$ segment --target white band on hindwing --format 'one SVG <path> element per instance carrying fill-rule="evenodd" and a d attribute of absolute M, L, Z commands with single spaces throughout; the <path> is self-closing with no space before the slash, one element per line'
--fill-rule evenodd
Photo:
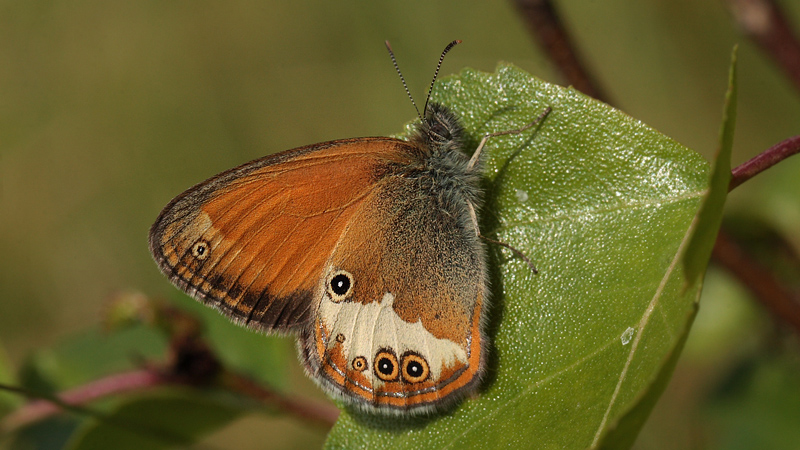
<path fill-rule="evenodd" d="M 384 384 L 374 373 L 373 366 L 375 355 L 383 349 L 391 349 L 398 358 L 409 351 L 419 354 L 428 362 L 431 380 L 438 381 L 444 368 L 467 363 L 467 352 L 462 346 L 450 340 L 437 338 L 424 327 L 421 321 L 410 323 L 404 321 L 392 308 L 394 297 L 391 293 L 385 293 L 381 300 L 365 304 L 345 301 L 338 303 L 332 301 L 326 293 L 323 297 L 319 310 L 319 320 L 328 332 L 329 338 L 325 344 L 328 349 L 338 344 L 342 346 L 342 351 L 347 367 L 338 369 L 349 370 L 354 360 L 359 357 L 366 358 L 373 388 L 379 388 Z M 340 342 L 336 339 L 340 334 L 344 339 Z"/>

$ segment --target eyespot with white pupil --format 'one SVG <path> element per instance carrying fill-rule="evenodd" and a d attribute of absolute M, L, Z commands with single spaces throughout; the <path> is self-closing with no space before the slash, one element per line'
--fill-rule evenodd
<path fill-rule="evenodd" d="M 428 377 L 430 373 L 429 367 L 427 361 L 421 356 L 415 353 L 407 352 L 402 356 L 402 376 L 405 381 L 411 383 L 417 383 L 425 381 Z"/>
<path fill-rule="evenodd" d="M 396 356 L 391 351 L 385 350 L 381 350 L 376 355 L 373 366 L 375 374 L 383 381 L 397 381 L 399 374 L 399 365 Z"/>
<path fill-rule="evenodd" d="M 209 244 L 204 241 L 198 241 L 193 245 L 192 250 L 192 254 L 196 259 L 200 260 L 204 260 L 208 257 L 209 251 Z"/>
<path fill-rule="evenodd" d="M 342 270 L 338 270 L 329 277 L 327 285 L 327 291 L 333 302 L 338 303 L 349 297 L 353 291 L 354 281 L 353 277 L 349 272 Z"/>
<path fill-rule="evenodd" d="M 367 369 L 367 359 L 362 356 L 360 356 L 355 358 L 352 362 L 352 367 L 355 371 L 359 371 L 359 372 L 363 371 Z"/>

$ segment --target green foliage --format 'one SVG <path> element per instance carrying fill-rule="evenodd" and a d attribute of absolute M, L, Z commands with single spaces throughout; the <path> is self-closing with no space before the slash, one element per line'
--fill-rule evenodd
<path fill-rule="evenodd" d="M 152 449 L 171 448 L 193 442 L 248 412 L 256 406 L 253 401 L 230 395 L 223 395 L 188 389 L 164 389 L 157 392 L 102 400 L 84 406 L 95 413 L 97 417 L 84 417 L 79 414 L 68 417 L 55 417 L 25 428 L 13 440 L 14 448 L 61 449 L 100 449 L 111 448 Z M 144 360 L 157 361 L 166 353 L 166 340 L 158 330 L 140 325 L 109 331 L 90 330 L 51 349 L 36 351 L 21 370 L 21 384 L 36 392 L 57 392 L 122 371 L 133 369 Z M 206 335 L 225 358 L 225 363 L 250 373 L 270 386 L 281 385 L 285 377 L 284 362 L 288 353 L 282 342 L 233 326 L 217 313 L 187 298 L 183 302 L 201 318 L 208 330 Z M 226 346 L 236 350 L 227 352 Z"/>
<path fill-rule="evenodd" d="M 539 128 L 518 136 L 491 138 L 486 150 L 488 200 L 482 215 L 483 233 L 508 243 L 530 256 L 540 271 L 536 276 L 512 254 L 493 247 L 493 269 L 490 373 L 478 398 L 465 400 L 452 414 L 406 420 L 372 418 L 353 411 L 344 412 L 329 438 L 328 448 L 585 448 L 601 445 L 608 430 L 623 426 L 629 446 L 671 371 L 695 313 L 700 282 L 687 289 L 680 259 L 692 235 L 692 223 L 709 188 L 709 166 L 699 155 L 620 112 L 570 89 L 547 84 L 507 64 L 491 75 L 467 69 L 439 83 L 433 98 L 451 107 L 462 117 L 474 146 L 483 134 L 518 128 L 530 122 L 549 106 L 554 109 Z M 640 414 L 626 414 L 641 404 L 648 404 Z"/>
<path fill-rule="evenodd" d="M 112 448 L 120 450 L 156 450 L 174 448 L 190 444 L 237 417 L 248 409 L 240 399 L 232 399 L 222 395 L 200 394 L 196 391 L 184 392 L 177 390 L 167 390 L 163 392 L 148 393 L 124 403 L 110 413 L 97 420 L 89 420 L 76 433 L 67 448 L 71 450 L 104 450 Z"/>
<path fill-rule="evenodd" d="M 164 337 L 155 330 L 141 325 L 113 332 L 105 332 L 95 328 L 87 330 L 69 339 L 65 339 L 50 349 L 40 349 L 30 355 L 19 371 L 18 381 L 21 386 L 35 393 L 50 394 L 74 387 L 117 372 L 134 369 L 141 360 L 161 357 L 166 349 Z M 13 444 L 11 448 L 61 449 L 85 417 L 78 415 L 62 415 L 33 424 L 23 429 L 10 440 Z M 87 405 L 91 409 L 104 410 L 115 403 L 106 401 Z M 22 399 L 18 394 L 13 395 L 21 403 Z"/>
<path fill-rule="evenodd" d="M 163 336 L 155 330 L 141 325 L 129 329 L 106 332 L 96 328 L 89 329 L 69 339 L 65 339 L 52 348 L 38 350 L 30 356 L 21 370 L 21 381 L 24 386 L 39 392 L 54 392 L 94 380 L 100 377 L 136 367 L 139 362 L 148 358 L 160 358 L 166 349 L 166 342 Z"/>

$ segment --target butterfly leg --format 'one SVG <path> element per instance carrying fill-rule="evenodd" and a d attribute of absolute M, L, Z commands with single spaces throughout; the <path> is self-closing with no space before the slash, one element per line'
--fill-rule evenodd
<path fill-rule="evenodd" d="M 552 110 L 552 107 L 548 106 L 535 120 L 521 128 L 517 129 L 497 132 L 484 135 L 473 155 L 470 160 L 468 166 L 469 169 L 473 168 L 477 162 L 481 152 L 487 141 L 491 138 L 511 134 L 519 134 L 541 123 Z"/>
<path fill-rule="evenodd" d="M 490 243 L 494 244 L 499 245 L 512 251 L 526 263 L 529 267 L 533 274 L 538 274 L 538 271 L 530 259 L 522 252 L 509 244 L 500 241 L 494 240 L 483 235 L 479 234 L 480 238 Z"/>

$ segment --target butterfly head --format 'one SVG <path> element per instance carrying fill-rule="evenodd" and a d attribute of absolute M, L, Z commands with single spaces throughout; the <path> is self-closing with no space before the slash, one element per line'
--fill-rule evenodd
<path fill-rule="evenodd" d="M 428 151 L 433 155 L 448 153 L 455 150 L 460 151 L 463 145 L 464 130 L 457 116 L 448 108 L 443 105 L 436 103 L 430 103 L 427 107 L 425 117 L 418 126 L 415 134 L 411 140 L 420 147 Z"/>

